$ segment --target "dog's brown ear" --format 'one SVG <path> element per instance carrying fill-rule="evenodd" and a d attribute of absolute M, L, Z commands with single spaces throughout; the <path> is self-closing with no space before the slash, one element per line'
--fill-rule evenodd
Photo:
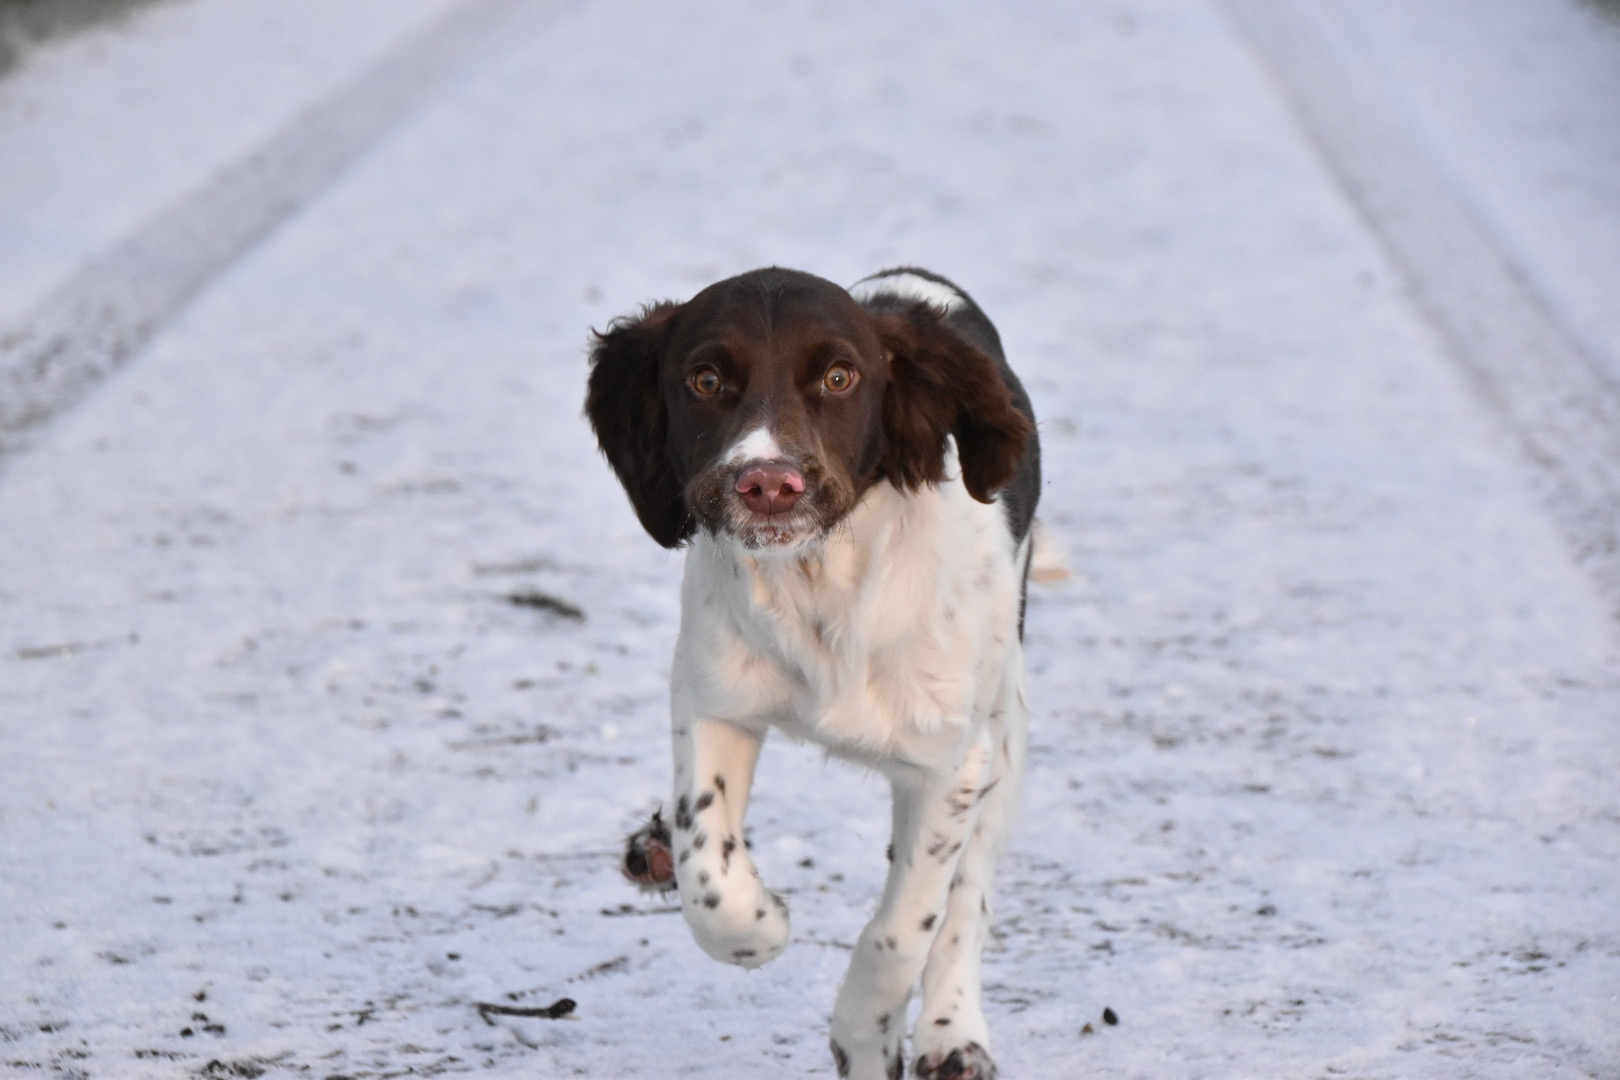
<path fill-rule="evenodd" d="M 874 316 L 880 340 L 891 356 L 890 379 L 884 403 L 885 439 L 883 470 L 892 483 L 911 489 L 944 479 L 944 438 L 954 434 L 964 483 L 972 497 L 986 503 L 1015 476 L 1033 429 L 1030 420 L 1018 409 L 994 359 L 953 331 L 936 309 L 920 301 L 900 311 Z"/>
<path fill-rule="evenodd" d="M 668 418 L 661 387 L 661 353 L 679 304 L 665 302 L 647 307 L 639 315 L 616 319 L 605 332 L 594 332 L 585 411 L 603 452 L 626 491 L 642 525 L 659 544 L 672 549 L 690 536 L 694 527 L 667 449 Z"/>

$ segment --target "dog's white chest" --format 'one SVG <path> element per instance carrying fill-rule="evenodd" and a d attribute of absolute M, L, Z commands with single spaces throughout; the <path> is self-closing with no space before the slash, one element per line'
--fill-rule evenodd
<path fill-rule="evenodd" d="M 701 535 L 688 553 L 681 637 L 675 664 L 676 693 L 691 693 L 695 714 L 751 725 L 766 721 L 844 754 L 877 763 L 895 757 L 921 764 L 943 743 L 951 744 L 996 690 L 995 682 L 1017 637 L 1017 557 L 996 507 L 974 502 L 960 485 L 949 482 L 911 496 L 883 484 L 869 493 L 842 528 L 811 559 L 756 557 Z"/>

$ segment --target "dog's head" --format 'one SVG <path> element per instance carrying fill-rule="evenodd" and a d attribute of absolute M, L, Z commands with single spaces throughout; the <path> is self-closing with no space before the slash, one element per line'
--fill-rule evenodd
<path fill-rule="evenodd" d="M 944 479 L 946 437 L 955 436 L 963 481 L 973 497 L 988 503 L 1015 473 L 1031 431 L 991 358 L 950 329 L 939 311 L 920 301 L 869 310 L 829 280 L 773 267 L 715 283 L 685 303 L 659 302 L 595 335 L 585 412 L 646 530 L 665 547 L 676 547 L 699 527 L 754 550 L 792 552 L 825 536 L 880 480 L 911 489 Z"/>

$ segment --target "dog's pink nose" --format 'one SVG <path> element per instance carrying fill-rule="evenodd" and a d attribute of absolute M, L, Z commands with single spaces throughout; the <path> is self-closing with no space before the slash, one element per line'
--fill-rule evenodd
<path fill-rule="evenodd" d="M 783 514 L 791 510 L 805 487 L 804 479 L 797 470 L 778 462 L 766 462 L 746 468 L 736 481 L 736 489 L 749 509 L 758 514 L 767 515 Z"/>

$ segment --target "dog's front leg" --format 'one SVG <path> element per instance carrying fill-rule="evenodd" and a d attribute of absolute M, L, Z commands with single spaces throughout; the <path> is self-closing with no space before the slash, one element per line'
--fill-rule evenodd
<path fill-rule="evenodd" d="M 676 879 L 686 919 L 698 944 L 713 958 L 748 968 L 758 967 L 780 954 L 788 942 L 789 924 L 786 903 L 765 889 L 743 841 L 743 820 L 764 733 L 721 721 L 691 719 L 678 713 L 674 725 L 675 775 L 673 834 Z"/>
<path fill-rule="evenodd" d="M 988 735 L 982 731 L 965 748 L 954 768 L 897 775 L 891 779 L 894 799 L 892 861 L 884 893 L 877 912 L 861 934 L 835 1006 L 831 1033 L 832 1049 L 840 1076 L 861 1080 L 882 1080 L 902 1075 L 904 1063 L 902 1055 L 907 1002 L 925 964 L 947 906 L 947 897 L 964 849 L 976 825 L 985 792 L 994 782 L 994 765 Z"/>

